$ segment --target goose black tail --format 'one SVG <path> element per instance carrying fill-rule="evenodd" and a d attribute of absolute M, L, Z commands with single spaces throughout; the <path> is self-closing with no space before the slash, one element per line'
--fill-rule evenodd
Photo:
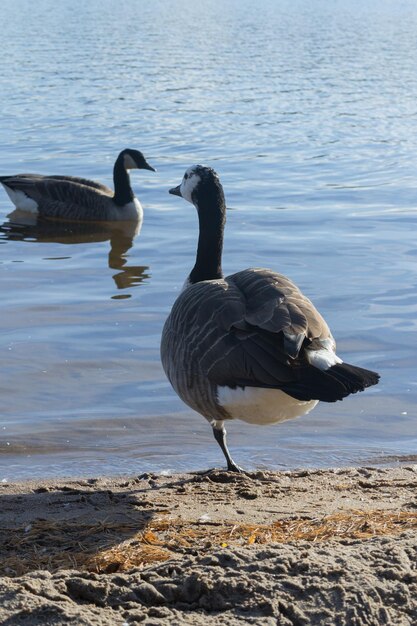
<path fill-rule="evenodd" d="M 306 401 L 314 399 L 327 402 L 333 402 L 341 400 L 349 395 L 365 389 L 378 383 L 380 376 L 375 372 L 345 363 L 341 363 L 331 367 L 324 371 L 310 365 L 301 366 L 298 370 L 297 380 L 286 384 L 282 389 L 297 399 Z"/>

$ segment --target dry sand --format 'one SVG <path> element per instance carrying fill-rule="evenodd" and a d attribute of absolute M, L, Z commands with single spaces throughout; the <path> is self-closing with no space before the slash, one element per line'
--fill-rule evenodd
<path fill-rule="evenodd" d="M 144 475 L 138 478 L 28 482 L 0 485 L 0 517 L 1 549 L 0 576 L 0 624 L 9 626 L 70 624 L 104 626 L 140 623 L 148 625 L 283 625 L 357 626 L 390 624 L 397 626 L 417 624 L 417 465 L 391 468 L 365 468 L 288 472 L 258 472 L 243 476 L 215 470 L 211 473 L 166 476 Z"/>

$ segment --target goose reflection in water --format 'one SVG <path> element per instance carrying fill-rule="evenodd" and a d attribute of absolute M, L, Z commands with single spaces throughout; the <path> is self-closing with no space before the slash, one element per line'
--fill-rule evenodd
<path fill-rule="evenodd" d="M 54 220 L 46 220 L 15 210 L 7 216 L 9 220 L 0 225 L 0 238 L 15 241 L 21 241 L 45 243 L 56 243 L 69 245 L 110 241 L 110 250 L 108 256 L 108 265 L 110 269 L 122 270 L 112 276 L 118 290 L 123 290 L 137 285 L 150 276 L 147 272 L 150 266 L 131 266 L 127 265 L 126 253 L 132 248 L 134 238 L 140 233 L 142 221 L 106 222 L 73 222 Z M 127 295 L 113 296 L 113 298 L 126 298 L 131 296 Z"/>

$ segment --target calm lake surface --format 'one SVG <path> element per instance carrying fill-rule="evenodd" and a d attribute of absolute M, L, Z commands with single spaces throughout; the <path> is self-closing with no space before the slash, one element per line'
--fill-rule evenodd
<path fill-rule="evenodd" d="M 168 188 L 179 183 L 187 166 L 199 162 L 212 165 L 220 174 L 229 207 L 224 256 L 226 274 L 251 266 L 268 266 L 293 278 L 327 318 L 344 360 L 381 372 L 380 385 L 337 404 L 320 403 L 310 415 L 279 425 L 261 428 L 234 421 L 228 428 L 230 449 L 236 462 L 249 469 L 335 466 L 416 460 L 417 444 L 417 4 L 412 1 L 207 0 L 203 3 L 187 0 L 150 2 L 2 0 L 0 83 L 0 174 L 27 172 L 80 175 L 112 185 L 112 166 L 119 151 L 126 146 L 142 150 L 157 172 L 132 171 L 132 184 L 146 212 L 141 231 L 126 227 L 41 224 L 13 214 L 7 194 L 0 188 L 0 479 L 194 470 L 225 464 L 207 421 L 183 405 L 167 383 L 158 357 L 161 327 L 194 261 L 198 223 L 193 206 L 167 193 Z"/>

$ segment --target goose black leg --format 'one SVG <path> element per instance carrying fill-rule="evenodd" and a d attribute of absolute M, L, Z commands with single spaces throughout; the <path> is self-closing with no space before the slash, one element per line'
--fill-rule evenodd
<path fill-rule="evenodd" d="M 222 428 L 217 428 L 213 425 L 213 432 L 215 439 L 221 448 L 226 459 L 227 463 L 227 470 L 230 471 L 242 473 L 243 471 L 239 466 L 235 464 L 229 452 L 226 442 L 226 430 L 222 424 Z"/>

